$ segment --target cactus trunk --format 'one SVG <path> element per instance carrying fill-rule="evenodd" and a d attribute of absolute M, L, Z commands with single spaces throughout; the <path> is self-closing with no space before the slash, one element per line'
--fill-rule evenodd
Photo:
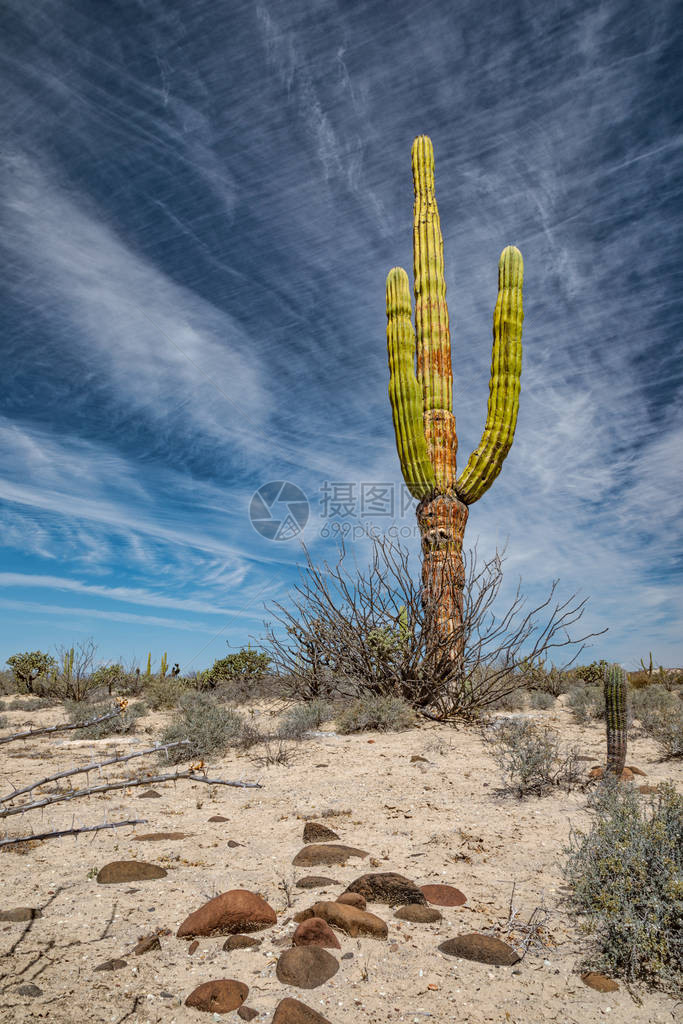
<path fill-rule="evenodd" d="M 464 596 L 463 592 L 465 575 L 462 554 L 464 533 L 469 509 L 453 494 L 449 492 L 421 502 L 417 509 L 417 518 L 420 531 L 423 558 L 422 571 L 422 602 L 428 622 L 433 626 L 440 650 L 446 648 L 457 672 L 461 669 L 464 656 L 463 615 Z"/>
<path fill-rule="evenodd" d="M 607 748 L 607 755 L 606 774 L 614 774 L 618 779 L 622 775 L 625 765 L 627 749 L 627 685 L 625 672 L 617 663 L 605 667 L 604 680 L 604 690 L 606 714 Z"/>

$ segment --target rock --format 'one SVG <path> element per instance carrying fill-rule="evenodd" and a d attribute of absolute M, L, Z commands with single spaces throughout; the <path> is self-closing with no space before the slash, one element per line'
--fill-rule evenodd
<path fill-rule="evenodd" d="M 23 922 L 43 917 L 42 911 L 36 908 L 24 907 L 18 907 L 12 909 L 0 911 L 0 921 L 15 922 Z"/>
<path fill-rule="evenodd" d="M 632 765 L 625 766 L 630 770 L 633 775 L 638 775 L 646 777 L 647 773 L 642 770 L 639 767 Z"/>
<path fill-rule="evenodd" d="M 436 883 L 424 885 L 420 887 L 421 891 L 429 903 L 434 905 L 450 907 L 461 906 L 467 901 L 467 897 L 458 889 L 452 886 L 445 884 Z"/>
<path fill-rule="evenodd" d="M 643 794 L 654 794 L 659 792 L 659 786 L 657 785 L 643 784 L 638 787 L 639 792 Z"/>
<path fill-rule="evenodd" d="M 263 940 L 242 934 L 234 934 L 229 936 L 221 948 L 225 951 L 231 951 L 237 949 L 252 948 L 256 948 L 260 946 Z"/>
<path fill-rule="evenodd" d="M 281 983 L 307 989 L 312 989 L 326 982 L 338 972 L 339 965 L 336 959 L 326 950 L 316 946 L 301 946 L 291 948 L 282 953 L 276 965 L 276 976 Z"/>
<path fill-rule="evenodd" d="M 366 900 L 360 893 L 352 892 L 344 892 L 337 898 L 336 902 L 356 907 L 357 909 L 364 910 L 366 909 Z"/>
<path fill-rule="evenodd" d="M 193 955 L 196 951 L 199 946 L 198 940 L 193 940 L 190 944 L 188 948 L 188 954 Z"/>
<path fill-rule="evenodd" d="M 152 950 L 161 949 L 161 943 L 158 934 L 153 934 L 139 940 L 133 950 L 134 954 L 139 956 Z"/>
<path fill-rule="evenodd" d="M 177 933 L 178 937 L 210 936 L 220 934 L 224 935 L 262 930 L 277 922 L 276 913 L 265 900 L 257 894 L 247 890 L 235 889 L 222 894 L 210 900 L 196 911 L 190 914 L 180 926 Z"/>
<path fill-rule="evenodd" d="M 345 932 L 352 937 L 364 935 L 380 939 L 386 939 L 388 934 L 387 924 L 379 917 L 367 911 L 360 910 L 354 907 L 336 902 L 317 902 L 311 909 L 311 916 L 320 917 L 329 924 Z"/>
<path fill-rule="evenodd" d="M 246 1021 L 250 1021 L 258 1016 L 258 1011 L 250 1007 L 243 1005 L 237 1010 L 237 1016 Z"/>
<path fill-rule="evenodd" d="M 192 834 L 181 833 L 183 832 L 157 832 L 133 837 L 133 841 L 147 841 L 151 842 L 167 840 L 179 840 L 190 836 Z"/>
<path fill-rule="evenodd" d="M 337 881 L 323 876 L 314 876 L 305 876 L 297 880 L 294 884 L 299 888 L 305 889 L 320 888 L 328 886 L 333 886 L 339 884 Z"/>
<path fill-rule="evenodd" d="M 271 1024 L 330 1024 L 329 1020 L 313 1009 L 301 1002 L 288 996 L 277 1005 Z"/>
<path fill-rule="evenodd" d="M 408 904 L 403 906 L 395 912 L 394 917 L 398 919 L 416 923 L 433 923 L 442 920 L 442 914 L 435 908 L 426 906 L 419 904 Z"/>
<path fill-rule="evenodd" d="M 243 845 L 236 841 L 231 839 L 230 838 L 227 842 L 228 847 L 233 849 L 239 847 Z"/>
<path fill-rule="evenodd" d="M 346 892 L 360 893 L 369 902 L 379 902 L 391 906 L 407 904 L 426 904 L 426 899 L 423 893 L 413 882 L 401 875 L 393 872 L 363 874 L 347 886 Z"/>
<path fill-rule="evenodd" d="M 43 994 L 43 990 L 31 982 L 18 986 L 17 991 L 18 994 L 31 997 L 37 997 Z"/>
<path fill-rule="evenodd" d="M 167 873 L 165 869 L 159 866 L 141 861 L 133 860 L 111 862 L 100 869 L 96 879 L 99 884 L 113 884 L 125 882 L 153 880 L 166 877 Z"/>
<path fill-rule="evenodd" d="M 519 962 L 520 958 L 512 947 L 497 938 L 477 933 L 467 933 L 441 943 L 437 948 L 445 954 L 492 965 L 509 966 Z"/>
<path fill-rule="evenodd" d="M 368 852 L 341 844 L 312 844 L 302 848 L 292 861 L 292 865 L 299 866 L 332 865 L 344 865 L 349 858 L 364 858 L 369 856 Z"/>
<path fill-rule="evenodd" d="M 595 766 L 590 769 L 589 776 L 594 779 L 602 779 L 605 772 L 604 766 Z M 619 777 L 621 781 L 629 781 L 634 778 L 634 774 L 628 767 L 624 767 L 620 776 Z"/>
<path fill-rule="evenodd" d="M 618 990 L 619 986 L 616 981 L 607 977 L 603 974 L 598 972 L 589 972 L 582 975 L 581 978 L 585 985 L 599 992 L 613 992 Z"/>
<path fill-rule="evenodd" d="M 127 962 L 123 959 L 118 959 L 114 958 L 103 962 L 94 968 L 94 971 L 113 971 L 121 969 L 127 966 Z"/>
<path fill-rule="evenodd" d="M 218 814 L 214 815 L 207 820 L 210 822 L 226 822 L 230 820 L 226 817 Z"/>
<path fill-rule="evenodd" d="M 314 822 L 306 822 L 303 832 L 303 842 L 307 844 L 325 842 L 340 839 L 339 835 L 325 825 Z"/>
<path fill-rule="evenodd" d="M 323 947 L 340 949 L 341 947 L 338 939 L 327 922 L 321 918 L 314 916 L 300 923 L 292 937 L 293 946 L 317 945 Z"/>
<path fill-rule="evenodd" d="M 185 1001 L 185 1005 L 195 1008 L 204 1012 L 227 1013 L 240 1007 L 247 997 L 249 989 L 245 983 L 232 979 L 222 979 L 203 983 L 192 991 Z"/>
<path fill-rule="evenodd" d="M 154 789 L 149 789 L 138 795 L 140 799 L 152 799 L 161 798 L 162 795 Z"/>
<path fill-rule="evenodd" d="M 428 763 L 428 759 L 420 755 L 413 755 L 409 758 L 411 763 L 417 763 L 421 762 Z"/>
<path fill-rule="evenodd" d="M 342 955 L 341 959 L 344 960 L 348 960 L 353 959 L 354 955 L 353 952 L 350 951 Z"/>

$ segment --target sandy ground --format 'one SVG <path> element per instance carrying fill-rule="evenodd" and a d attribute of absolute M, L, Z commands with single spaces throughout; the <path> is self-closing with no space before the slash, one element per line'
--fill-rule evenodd
<path fill-rule="evenodd" d="M 30 923 L 0 923 L 0 1021 L 194 1023 L 215 1018 L 182 1005 L 189 992 L 203 981 L 232 977 L 249 984 L 248 1004 L 268 1023 L 280 998 L 294 996 L 321 1012 L 332 1022 L 477 1022 L 588 1024 L 610 1016 L 637 1024 L 663 1024 L 683 1019 L 683 1004 L 665 995 L 639 990 L 640 1006 L 621 984 L 618 992 L 603 995 L 585 986 L 576 971 L 588 944 L 567 908 L 561 866 L 570 825 L 585 829 L 591 822 L 582 790 L 520 800 L 501 791 L 501 775 L 478 732 L 429 724 L 400 734 L 319 735 L 294 746 L 289 766 L 258 767 L 252 755 L 230 754 L 211 763 L 211 776 L 261 781 L 262 789 L 213 788 L 194 782 L 155 785 L 162 799 L 140 800 L 141 789 L 99 796 L 8 820 L 9 833 L 86 824 L 140 817 L 148 823 L 84 836 L 46 840 L 23 854 L 3 851 L 1 909 L 22 906 L 41 908 L 43 916 Z M 311 991 L 285 987 L 275 977 L 275 961 L 293 930 L 292 915 L 320 899 L 334 899 L 354 877 L 370 871 L 397 871 L 420 884 L 439 881 L 455 885 L 469 897 L 465 907 L 443 909 L 443 921 L 433 926 L 396 921 L 390 907 L 370 903 L 367 908 L 389 922 L 389 940 L 353 939 L 341 934 L 340 969 L 332 980 Z M 83 741 L 69 733 L 1 747 L 1 794 L 53 772 L 151 744 L 166 718 L 158 713 L 141 720 L 139 733 L 115 740 Z M 278 913 L 278 924 L 260 935 L 264 940 L 259 949 L 222 952 L 223 938 L 203 939 L 193 956 L 174 933 L 185 916 L 213 896 L 236 887 L 260 892 Z M 441 955 L 436 946 L 457 934 L 505 925 L 514 882 L 514 906 L 523 922 L 543 903 L 549 911 L 547 949 L 528 953 L 517 967 L 494 967 Z M 301 848 L 304 820 L 323 820 L 346 843 L 369 851 L 373 858 L 333 867 L 295 868 L 291 860 Z M 531 716 L 557 727 L 564 741 L 601 763 L 606 748 L 602 726 L 576 726 L 562 704 Z M 169 870 L 166 879 L 100 886 L 93 875 L 107 862 L 123 859 L 148 860 Z M 627 762 L 642 767 L 650 784 L 669 779 L 683 792 L 683 764 L 661 761 L 651 740 L 632 739 Z M 60 708 L 5 713 L 13 731 L 24 725 L 51 724 L 63 719 Z M 319 873 L 339 881 L 325 893 L 296 889 L 296 878 Z M 161 929 L 161 950 L 130 956 L 137 939 Z M 133 836 L 156 831 L 182 831 L 188 838 L 151 843 L 133 841 Z M 128 966 L 114 973 L 93 972 L 99 962 L 124 957 Z M 106 779 L 126 778 L 125 765 L 107 769 Z M 40 995 L 20 995 L 17 986 L 33 983 Z M 208 823 L 215 813 L 230 819 L 224 823 Z M 262 708 L 258 720 L 267 724 L 268 712 Z M 235 1012 L 214 1019 L 239 1020 Z"/>

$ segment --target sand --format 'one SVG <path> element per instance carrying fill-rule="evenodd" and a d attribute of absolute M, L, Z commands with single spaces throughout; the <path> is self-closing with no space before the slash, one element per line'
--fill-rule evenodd
<path fill-rule="evenodd" d="M 11 834 L 139 817 L 147 823 L 80 836 L 46 840 L 23 853 L 2 851 L 0 909 L 27 906 L 42 909 L 42 917 L 29 922 L 0 923 L 1 980 L 0 1021 L 101 1022 L 199 1022 L 215 1018 L 183 1004 L 200 982 L 234 977 L 250 986 L 246 1005 L 258 1011 L 257 1021 L 269 1022 L 280 999 L 291 995 L 319 1011 L 331 1022 L 485 1022 L 587 1024 L 610 1017 L 638 1024 L 670 1024 L 683 1009 L 671 996 L 638 988 L 636 1001 L 621 982 L 618 992 L 600 993 L 585 986 L 577 972 L 590 944 L 568 906 L 561 867 L 570 827 L 587 830 L 591 819 L 582 789 L 520 800 L 502 789 L 502 777 L 478 731 L 428 723 L 404 733 L 337 736 L 330 727 L 292 747 L 288 765 L 258 766 L 252 753 L 211 760 L 210 776 L 261 782 L 262 789 L 217 788 L 190 781 L 154 785 L 162 799 L 140 799 L 141 789 L 129 789 L 11 818 L 5 824 Z M 339 972 L 325 984 L 309 991 L 281 985 L 274 968 L 296 925 L 292 915 L 319 900 L 335 899 L 353 879 L 368 871 L 396 871 L 419 884 L 454 884 L 469 897 L 464 907 L 445 907 L 437 925 L 396 921 L 393 909 L 374 902 L 367 908 L 389 923 L 388 941 L 340 936 Z M 2 746 L 1 794 L 48 774 L 153 743 L 168 716 L 157 713 L 142 719 L 136 735 L 89 742 L 68 733 Z M 237 887 L 259 892 L 275 909 L 279 923 L 260 933 L 260 947 L 223 952 L 223 937 L 201 939 L 194 955 L 175 933 L 185 917 L 211 897 Z M 515 967 L 493 967 L 440 954 L 438 944 L 461 933 L 488 930 L 519 948 L 525 931 L 506 932 L 513 886 L 516 920 L 526 922 L 537 907 L 547 908 L 545 948 L 531 949 Z M 292 867 L 307 818 L 334 828 L 343 843 L 369 851 L 372 858 L 312 869 Z M 587 769 L 605 758 L 605 739 L 602 725 L 577 726 L 560 698 L 555 708 L 529 715 L 558 729 L 564 743 L 580 745 Z M 645 737 L 630 740 L 627 762 L 643 768 L 651 785 L 669 779 L 683 792 L 683 764 L 661 761 L 655 744 Z M 165 879 L 101 886 L 94 875 L 108 861 L 146 860 L 168 870 Z M 4 712 L 12 730 L 62 721 L 62 710 Z M 338 881 L 327 889 L 299 890 L 294 881 L 306 874 L 322 874 Z M 162 948 L 132 956 L 138 938 L 158 931 Z M 187 833 L 186 838 L 137 843 L 134 836 L 161 831 Z M 106 769 L 106 779 L 125 778 L 142 760 Z M 124 958 L 128 966 L 114 972 L 94 972 L 96 965 L 113 958 Z M 256 721 L 269 726 L 269 710 L 260 704 Z M 35 985 L 40 994 L 19 994 L 21 985 Z M 216 1019 L 239 1020 L 235 1011 Z M 209 823 L 217 813 L 229 821 Z"/>

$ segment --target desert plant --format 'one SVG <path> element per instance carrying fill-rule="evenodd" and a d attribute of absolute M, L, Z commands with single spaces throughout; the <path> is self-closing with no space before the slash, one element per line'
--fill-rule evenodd
<path fill-rule="evenodd" d="M 604 692 L 607 741 L 607 755 L 606 772 L 620 777 L 625 766 L 627 746 L 627 687 L 626 674 L 622 667 L 615 663 L 606 666 L 604 670 Z"/>
<path fill-rule="evenodd" d="M 169 753 L 172 763 L 190 759 L 203 759 L 215 754 L 221 756 L 230 746 L 237 745 L 246 734 L 249 739 L 245 721 L 237 712 L 218 703 L 211 695 L 195 691 L 188 691 L 180 697 L 177 710 L 172 720 L 162 734 L 161 744 L 181 740 L 187 740 L 189 745 L 174 748 Z"/>
<path fill-rule="evenodd" d="M 9 670 L 4 670 L 0 669 L 0 696 L 10 695 L 17 692 L 17 684 L 13 673 Z"/>
<path fill-rule="evenodd" d="M 594 661 L 588 665 L 583 665 L 575 666 L 572 670 L 574 676 L 588 685 L 602 686 L 604 679 L 604 670 L 608 663 L 602 658 L 600 661 Z"/>
<path fill-rule="evenodd" d="M 34 694 L 34 684 L 44 680 L 56 666 L 55 658 L 40 651 L 33 651 L 16 654 L 9 657 L 6 662 L 12 670 L 18 693 Z"/>
<path fill-rule="evenodd" d="M 604 717 L 605 709 L 604 695 L 600 687 L 596 685 L 584 685 L 573 686 L 569 691 L 567 699 L 567 704 L 579 724 L 586 724 L 591 721 L 598 720 Z"/>
<path fill-rule="evenodd" d="M 191 689 L 191 682 L 182 677 L 167 677 L 159 676 L 151 676 L 146 680 L 144 690 L 144 697 L 151 710 L 168 710 L 177 707 L 182 696 Z"/>
<path fill-rule="evenodd" d="M 551 693 L 541 690 L 533 690 L 530 696 L 530 701 L 532 709 L 537 710 L 546 710 L 555 706 L 556 699 Z"/>
<path fill-rule="evenodd" d="M 263 677 L 267 671 L 270 661 L 268 654 L 260 653 L 249 644 L 247 648 L 243 648 L 238 652 L 216 660 L 212 668 L 203 673 L 205 685 L 213 687 L 222 683 L 243 682 L 255 681 Z"/>
<path fill-rule="evenodd" d="M 0 729 L 4 729 L 9 727 L 9 723 L 7 718 L 3 716 L 0 716 Z"/>
<path fill-rule="evenodd" d="M 333 711 L 329 702 L 321 699 L 316 699 L 292 706 L 281 719 L 277 731 L 277 736 L 284 739 L 300 739 L 311 731 L 319 728 L 322 723 L 333 716 Z"/>
<path fill-rule="evenodd" d="M 64 707 L 69 721 L 83 726 L 81 734 L 84 738 L 98 739 L 113 735 L 132 733 L 136 730 L 137 720 L 145 715 L 146 709 L 144 704 L 131 704 L 126 702 L 121 714 L 115 717 L 108 718 L 88 725 L 94 719 L 103 718 L 112 705 L 108 703 L 92 704 L 73 701 L 65 701 Z"/>
<path fill-rule="evenodd" d="M 147 677 L 151 677 L 152 673 L 151 668 L 151 650 L 148 654 L 148 656 L 146 670 L 145 674 Z"/>
<path fill-rule="evenodd" d="M 564 750 L 561 746 L 556 732 L 548 727 L 540 727 L 529 721 L 509 720 L 503 719 L 484 725 L 483 736 L 498 767 L 503 771 L 507 786 L 520 797 L 531 795 L 541 796 L 558 785 L 569 789 L 580 777 L 580 764 L 576 747 Z"/>
<path fill-rule="evenodd" d="M 167 652 L 164 653 L 161 659 L 160 668 L 160 676 L 164 678 L 168 669 L 168 665 Z"/>
<path fill-rule="evenodd" d="M 89 638 L 68 649 L 62 647 L 58 647 L 59 665 L 51 669 L 46 679 L 41 681 L 40 691 L 46 696 L 62 700 L 80 701 L 85 700 L 88 694 L 100 684 L 97 680 L 93 681 L 93 668 L 97 651 L 97 645 L 93 638 Z"/>
<path fill-rule="evenodd" d="M 661 684 L 653 684 L 647 688 L 637 689 L 631 694 L 631 703 L 634 717 L 639 721 L 643 733 L 654 739 L 666 757 L 683 757 L 683 703 L 674 693 L 667 691 Z"/>
<path fill-rule="evenodd" d="M 671 784 L 663 784 L 657 796 L 644 804 L 635 787 L 621 785 L 615 777 L 607 776 L 590 798 L 589 805 L 596 814 L 588 834 L 571 829 L 564 874 L 570 885 L 573 906 L 587 918 L 585 929 L 596 937 L 596 951 L 585 964 L 586 968 L 601 970 L 630 982 L 643 981 L 673 993 L 680 992 L 683 977 L 683 799 Z"/>
<path fill-rule="evenodd" d="M 127 680 L 127 674 L 122 664 L 118 663 L 106 665 L 101 665 L 92 673 L 90 681 L 93 689 L 105 689 L 110 697 L 114 688 L 118 689 L 123 686 L 125 688 Z"/>
<path fill-rule="evenodd" d="M 385 731 L 402 731 L 413 727 L 416 723 L 414 711 L 407 703 L 399 698 L 368 693 L 345 708 L 336 716 L 336 724 L 337 732 L 343 735 L 370 730 Z"/>

